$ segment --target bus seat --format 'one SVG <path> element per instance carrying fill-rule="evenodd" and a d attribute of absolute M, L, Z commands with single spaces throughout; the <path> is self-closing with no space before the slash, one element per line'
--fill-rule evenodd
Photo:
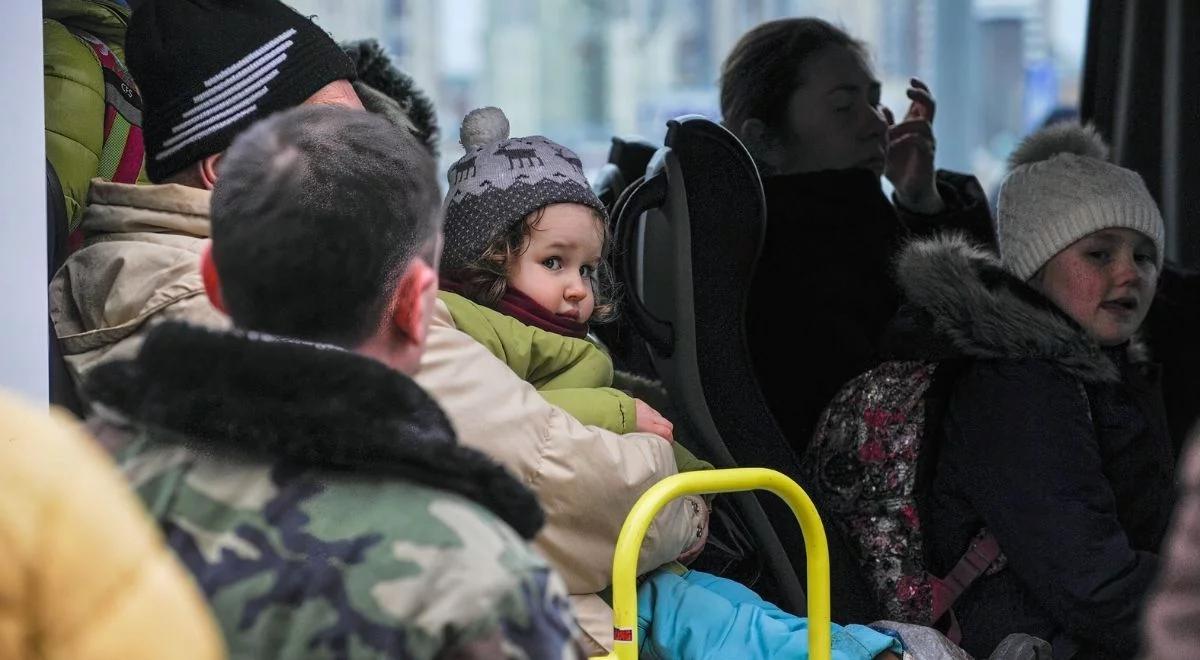
<path fill-rule="evenodd" d="M 627 187 L 628 183 L 623 176 L 617 166 L 607 162 L 602 166 L 592 182 L 592 188 L 606 209 L 611 212 L 621 192 Z"/>
<path fill-rule="evenodd" d="M 619 137 L 613 136 L 607 163 L 602 167 L 591 186 L 610 213 L 610 227 L 615 227 L 616 210 L 633 184 L 641 179 L 651 158 L 657 149 L 655 145 L 639 137 Z M 657 378 L 643 344 L 638 341 L 636 332 L 630 324 L 629 320 L 622 315 L 614 322 L 594 327 L 595 334 L 607 348 L 617 369 L 622 372 L 653 380 Z"/>
<path fill-rule="evenodd" d="M 656 150 L 657 146 L 639 137 L 621 137 L 613 136 L 606 164 L 602 167 L 592 182 L 592 189 L 611 213 L 618 199 L 631 183 L 643 175 L 647 165 Z"/>
<path fill-rule="evenodd" d="M 643 179 L 630 190 L 617 212 L 617 278 L 626 291 L 624 312 L 649 350 L 656 371 L 665 384 L 675 407 L 684 414 L 699 445 L 697 452 L 720 467 L 765 467 L 775 469 L 804 485 L 796 457 L 770 413 L 754 376 L 745 326 L 745 311 L 754 270 L 766 234 L 765 202 L 757 169 L 746 149 L 729 131 L 706 118 L 692 115 L 669 121 L 665 146 L 656 153 Z M 800 531 L 788 523 L 772 527 L 770 521 L 790 521 L 790 513 L 776 496 L 744 496 L 740 503 L 772 574 L 781 586 L 780 607 L 802 614 L 803 592 L 797 576 L 803 574 L 805 559 Z M 879 612 L 842 538 L 831 532 L 830 544 L 835 613 L 842 622 L 873 621 Z"/>
<path fill-rule="evenodd" d="M 608 163 L 615 165 L 628 181 L 632 181 L 645 173 L 648 164 L 657 150 L 658 146 L 641 137 L 633 136 L 623 137 L 613 137 L 608 158 Z"/>

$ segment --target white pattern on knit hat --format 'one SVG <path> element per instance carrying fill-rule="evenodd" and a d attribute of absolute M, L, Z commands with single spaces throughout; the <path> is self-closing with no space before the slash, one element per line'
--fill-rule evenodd
<path fill-rule="evenodd" d="M 464 120 L 460 134 L 466 153 L 446 171 L 449 188 L 445 202 L 443 267 L 453 269 L 468 264 L 481 255 L 491 240 L 538 209 L 554 203 L 578 203 L 594 208 L 603 217 L 606 211 L 585 177 L 580 159 L 570 150 L 542 136 L 509 138 L 509 121 L 498 108 L 488 107 L 471 111 Z"/>
<path fill-rule="evenodd" d="M 287 58 L 286 51 L 295 44 L 290 38 L 298 32 L 294 29 L 288 29 L 203 82 L 206 90 L 193 97 L 194 106 L 182 114 L 183 121 L 172 128 L 172 136 L 162 142 L 165 149 L 155 156 L 158 161 L 254 112 L 257 108 L 256 102 L 268 93 L 267 83 L 279 75 L 279 67 Z"/>
<path fill-rule="evenodd" d="M 1025 139 L 1010 159 L 1011 170 L 1003 182 L 998 200 L 997 227 L 1001 259 L 1005 268 L 1021 279 L 1028 280 L 1059 252 L 1092 233 L 1109 228 L 1125 228 L 1140 232 L 1152 240 L 1157 250 L 1157 264 L 1161 268 L 1165 253 L 1165 228 L 1158 208 L 1139 174 L 1106 161 L 1107 147 L 1094 129 L 1076 124 L 1060 124 L 1039 131 Z"/>

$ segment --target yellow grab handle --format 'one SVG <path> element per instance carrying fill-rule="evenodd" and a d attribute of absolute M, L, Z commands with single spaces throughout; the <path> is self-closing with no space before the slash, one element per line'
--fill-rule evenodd
<path fill-rule="evenodd" d="M 663 479 L 644 493 L 627 516 L 616 545 L 613 566 L 614 650 L 605 659 L 634 660 L 638 657 L 636 576 L 639 551 L 649 526 L 665 503 L 684 495 L 713 494 L 761 489 L 771 492 L 785 500 L 795 515 L 802 529 L 807 559 L 808 642 L 811 660 L 831 660 L 830 575 L 827 539 L 818 513 L 810 498 L 794 481 L 777 471 L 764 468 L 733 468 L 684 473 Z"/>

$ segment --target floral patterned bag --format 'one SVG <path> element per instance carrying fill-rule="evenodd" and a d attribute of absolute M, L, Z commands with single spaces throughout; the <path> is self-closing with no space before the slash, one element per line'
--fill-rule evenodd
<path fill-rule="evenodd" d="M 955 599 L 979 576 L 1003 568 L 1003 557 L 994 538 L 983 529 L 955 567 L 942 579 L 928 572 L 918 504 L 936 459 L 938 432 L 926 433 L 927 424 L 939 425 L 948 384 L 960 367 L 958 362 L 888 362 L 846 384 L 829 405 L 820 419 L 804 460 L 804 469 L 850 544 L 867 581 L 887 616 L 898 621 L 933 626 L 938 623 L 951 639 L 957 637 L 957 626 L 952 615 L 943 619 Z"/>

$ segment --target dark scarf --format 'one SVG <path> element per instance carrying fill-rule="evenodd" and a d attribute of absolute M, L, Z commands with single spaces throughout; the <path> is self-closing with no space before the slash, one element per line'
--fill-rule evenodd
<path fill-rule="evenodd" d="M 588 323 L 573 321 L 553 313 L 513 286 L 508 285 L 502 298 L 494 305 L 488 305 L 499 312 L 516 319 L 527 325 L 560 335 L 581 339 L 587 336 L 589 329 Z M 440 288 L 447 291 L 458 294 L 473 300 L 459 280 L 452 276 L 443 276 L 440 281 Z"/>

